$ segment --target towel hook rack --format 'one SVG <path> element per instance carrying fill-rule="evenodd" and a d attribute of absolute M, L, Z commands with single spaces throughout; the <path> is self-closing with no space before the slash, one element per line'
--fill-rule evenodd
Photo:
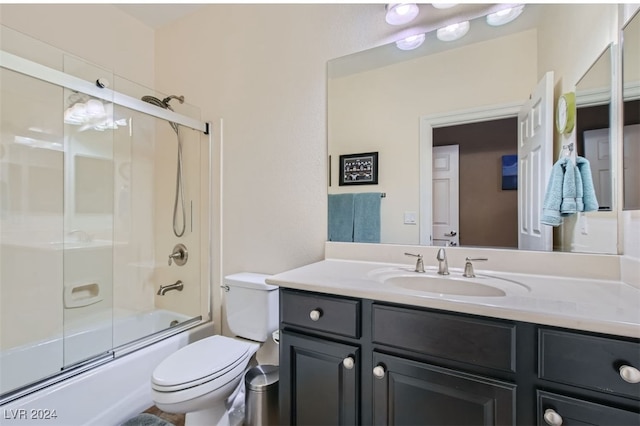
<path fill-rule="evenodd" d="M 574 147 L 574 143 L 570 143 L 566 145 L 562 145 L 562 149 L 568 151 L 567 155 L 570 155 L 572 151 L 573 153 Z"/>

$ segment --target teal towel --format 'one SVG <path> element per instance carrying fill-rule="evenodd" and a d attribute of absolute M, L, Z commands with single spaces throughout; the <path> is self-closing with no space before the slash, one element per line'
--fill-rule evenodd
<path fill-rule="evenodd" d="M 381 193 L 377 192 L 371 192 L 369 193 L 363 193 L 355 194 L 354 199 L 354 212 L 353 235 L 353 242 L 380 243 L 380 217 Z"/>
<path fill-rule="evenodd" d="M 582 184 L 582 195 L 583 207 L 580 211 L 598 211 L 599 206 L 595 192 L 589 161 L 582 157 L 578 156 L 576 159 L 576 165 Z"/>
<path fill-rule="evenodd" d="M 560 208 L 560 212 L 562 216 L 568 216 L 578 212 L 576 199 L 577 197 L 577 191 L 576 176 L 577 170 L 572 160 L 568 159 L 564 165 L 564 171 L 562 191 L 562 202 Z"/>
<path fill-rule="evenodd" d="M 575 167 L 574 170 L 575 175 L 576 195 L 575 201 L 576 203 L 576 208 L 577 212 L 584 212 L 584 203 L 583 199 L 584 191 L 582 177 L 578 167 Z"/>
<path fill-rule="evenodd" d="M 349 193 L 347 194 L 329 194 L 328 199 L 328 241 L 349 242 L 353 241 L 354 219 L 354 194 Z"/>
<path fill-rule="evenodd" d="M 547 187 L 543 203 L 543 208 L 541 222 L 547 225 L 556 227 L 562 223 L 562 218 L 560 214 L 560 209 L 563 199 L 563 185 L 565 165 L 568 160 L 565 156 L 553 165 L 550 178 Z"/>

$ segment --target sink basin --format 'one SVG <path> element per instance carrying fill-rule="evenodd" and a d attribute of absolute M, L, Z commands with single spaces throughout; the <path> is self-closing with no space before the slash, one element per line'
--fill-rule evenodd
<path fill-rule="evenodd" d="M 499 288 L 473 282 L 465 282 L 461 280 L 453 279 L 440 279 L 429 276 L 402 276 L 386 279 L 385 283 L 395 286 L 415 291 L 466 296 L 495 297 L 501 297 L 506 295 L 505 291 Z"/>
<path fill-rule="evenodd" d="M 491 275 L 478 274 L 473 278 L 463 277 L 461 272 L 451 271 L 451 275 L 438 275 L 435 270 L 428 270 L 423 273 L 414 272 L 411 268 L 383 268 L 369 273 L 369 277 L 387 285 L 416 292 L 428 294 L 477 297 L 500 297 L 528 293 L 531 289 L 522 283 L 512 280 Z"/>

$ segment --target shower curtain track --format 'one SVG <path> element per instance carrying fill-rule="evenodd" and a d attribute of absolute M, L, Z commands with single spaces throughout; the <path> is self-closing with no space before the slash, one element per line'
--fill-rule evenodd
<path fill-rule="evenodd" d="M 208 122 L 203 122 L 166 109 L 162 109 L 136 98 L 98 85 L 94 82 L 90 82 L 46 66 L 0 50 L 0 66 L 4 68 L 79 92 L 137 111 L 202 132 L 207 135 L 210 131 Z M 100 80 L 101 76 L 96 76 L 96 80 Z"/>

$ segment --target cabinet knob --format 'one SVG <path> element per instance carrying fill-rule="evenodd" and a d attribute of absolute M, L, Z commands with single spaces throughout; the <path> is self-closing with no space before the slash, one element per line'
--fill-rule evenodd
<path fill-rule="evenodd" d="M 379 365 L 373 368 L 373 374 L 377 379 L 381 379 L 385 377 L 386 372 L 383 366 L 381 365 Z"/>
<path fill-rule="evenodd" d="M 355 362 L 354 358 L 350 356 L 349 356 L 345 358 L 344 359 L 342 363 L 343 363 L 344 368 L 349 369 L 349 370 L 354 368 Z"/>
<path fill-rule="evenodd" d="M 560 426 L 564 423 L 562 418 L 555 410 L 551 409 L 547 409 L 545 412 L 543 417 L 546 423 L 550 426 Z"/>
<path fill-rule="evenodd" d="M 319 309 L 315 309 L 311 311 L 309 315 L 311 320 L 314 321 L 318 321 L 322 315 L 322 311 Z"/>
<path fill-rule="evenodd" d="M 627 382 L 633 384 L 640 383 L 640 370 L 631 366 L 625 365 L 620 367 L 619 372 L 622 379 Z"/>

